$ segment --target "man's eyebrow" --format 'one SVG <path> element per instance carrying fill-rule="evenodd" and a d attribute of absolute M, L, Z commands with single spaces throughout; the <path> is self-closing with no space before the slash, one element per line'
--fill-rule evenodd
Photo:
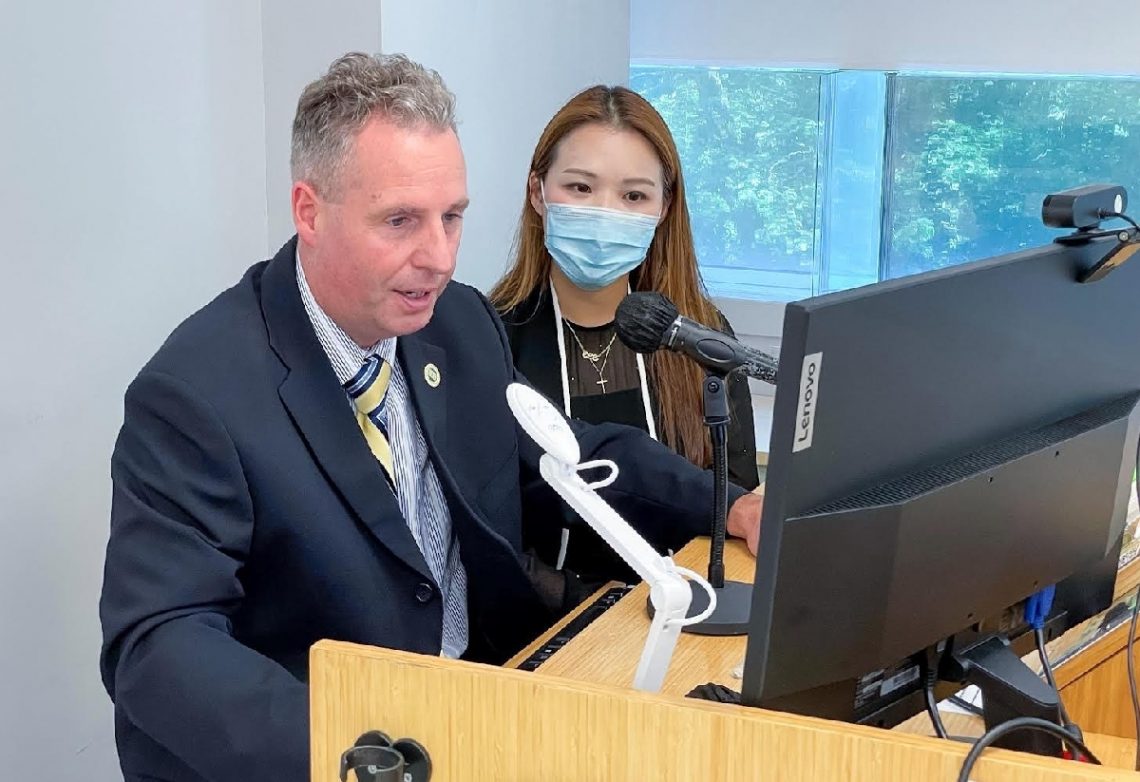
<path fill-rule="evenodd" d="M 409 217 L 421 217 L 428 213 L 425 209 L 408 205 L 395 204 L 370 212 L 366 219 L 372 223 L 380 223 L 392 217 L 400 216 Z M 445 211 L 449 213 L 457 211 L 461 212 L 466 210 L 470 203 L 470 198 L 463 198 L 449 206 Z"/>
<path fill-rule="evenodd" d="M 412 206 L 396 204 L 375 210 L 369 213 L 367 219 L 374 222 L 381 222 L 386 219 L 395 216 L 417 216 L 422 214 L 423 210 Z"/>

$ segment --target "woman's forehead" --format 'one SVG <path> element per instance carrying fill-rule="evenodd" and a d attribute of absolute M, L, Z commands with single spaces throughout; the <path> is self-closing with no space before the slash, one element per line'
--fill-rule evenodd
<path fill-rule="evenodd" d="M 648 178 L 660 184 L 662 166 L 657 154 L 647 139 L 635 130 L 614 128 L 594 123 L 577 128 L 565 136 L 557 147 L 551 171 L 557 174 L 569 169 L 574 169 L 573 173 L 588 173 L 600 178 L 620 180 L 627 178 Z"/>

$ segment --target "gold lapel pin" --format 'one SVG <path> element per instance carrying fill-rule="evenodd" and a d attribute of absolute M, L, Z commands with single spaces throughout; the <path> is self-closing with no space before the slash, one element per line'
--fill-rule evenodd
<path fill-rule="evenodd" d="M 433 363 L 427 363 L 424 368 L 424 378 L 428 385 L 433 388 L 438 387 L 441 381 L 441 374 L 439 368 Z"/>

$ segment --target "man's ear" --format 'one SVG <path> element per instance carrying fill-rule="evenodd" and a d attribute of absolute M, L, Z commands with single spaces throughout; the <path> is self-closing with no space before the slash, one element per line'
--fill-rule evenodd
<path fill-rule="evenodd" d="M 292 216 L 299 240 L 305 244 L 311 246 L 315 244 L 320 225 L 322 201 L 310 184 L 303 181 L 293 182 L 291 197 Z"/>

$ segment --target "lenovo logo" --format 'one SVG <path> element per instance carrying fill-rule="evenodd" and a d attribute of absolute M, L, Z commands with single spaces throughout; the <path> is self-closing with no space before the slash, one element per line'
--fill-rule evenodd
<path fill-rule="evenodd" d="M 802 370 L 797 412 L 797 420 L 794 438 L 793 453 L 811 448 L 814 428 L 814 420 L 819 398 L 819 388 L 822 359 L 822 353 L 814 353 L 804 357 Z"/>

